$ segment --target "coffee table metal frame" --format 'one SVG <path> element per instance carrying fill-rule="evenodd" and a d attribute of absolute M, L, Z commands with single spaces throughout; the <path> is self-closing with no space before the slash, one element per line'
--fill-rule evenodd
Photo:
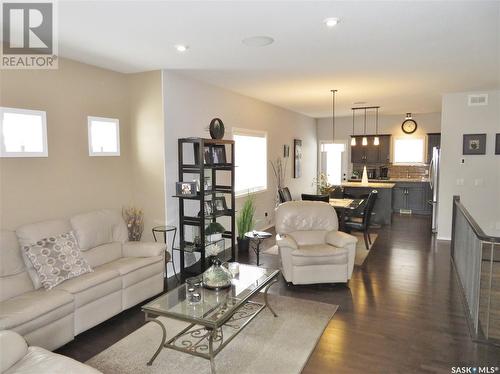
<path fill-rule="evenodd" d="M 278 282 L 279 270 L 275 270 L 268 278 L 265 282 L 255 288 L 242 299 L 237 299 L 239 303 L 232 312 L 220 320 L 213 322 L 194 318 L 184 317 L 178 314 L 171 314 L 157 310 L 149 309 L 146 304 L 142 309 L 145 314 L 146 321 L 150 321 L 159 325 L 162 330 L 162 337 L 161 342 L 158 348 L 147 364 L 150 367 L 163 348 L 167 348 L 186 353 L 209 360 L 212 374 L 216 373 L 214 357 L 247 325 L 266 307 L 270 310 L 274 317 L 279 317 L 268 303 L 268 291 L 271 286 Z M 168 340 L 166 338 L 166 327 L 156 317 L 162 316 L 190 323 L 187 327 Z M 199 345 L 190 345 L 189 340 L 180 341 L 184 345 L 188 348 L 175 345 L 178 340 L 187 336 L 198 339 Z M 250 300 L 253 296 L 260 292 L 264 288 L 264 304 Z M 235 329 L 235 332 L 225 339 L 222 329 L 223 326 L 230 326 Z M 236 325 L 237 320 L 244 320 L 241 325 Z M 208 348 L 202 341 L 208 338 Z M 219 343 L 218 347 L 214 347 L 214 343 Z M 201 351 L 208 350 L 207 354 Z M 202 327 L 192 329 L 197 326 Z M 169 292 L 175 292 L 175 289 Z"/>

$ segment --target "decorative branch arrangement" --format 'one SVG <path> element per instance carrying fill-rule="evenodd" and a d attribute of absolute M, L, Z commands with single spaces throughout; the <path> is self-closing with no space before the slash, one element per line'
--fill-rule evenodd
<path fill-rule="evenodd" d="M 125 206 L 122 210 L 122 215 L 126 223 L 128 231 L 128 236 L 130 241 L 140 241 L 144 228 L 144 221 L 143 219 L 144 215 L 142 209 L 131 207 L 125 208 Z"/>
<path fill-rule="evenodd" d="M 276 181 L 277 187 L 278 189 L 283 188 L 286 186 L 287 163 L 286 159 L 278 157 L 274 162 L 270 160 L 269 162 L 270 162 Z"/>

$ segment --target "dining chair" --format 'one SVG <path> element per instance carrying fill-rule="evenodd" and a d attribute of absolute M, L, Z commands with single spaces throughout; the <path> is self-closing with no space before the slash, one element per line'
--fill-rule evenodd
<path fill-rule="evenodd" d="M 288 187 L 286 187 L 278 189 L 279 199 L 280 199 L 280 203 L 283 203 L 288 201 L 292 201 L 292 197 Z"/>
<path fill-rule="evenodd" d="M 301 194 L 301 197 L 303 201 L 319 201 L 329 203 L 330 196 L 328 195 L 330 194 Z"/>
<path fill-rule="evenodd" d="M 358 231 L 362 231 L 363 233 L 366 248 L 368 251 L 372 243 L 369 231 L 372 214 L 374 208 L 375 202 L 378 196 L 378 191 L 374 190 L 368 195 L 363 211 L 363 212 L 361 217 L 349 217 L 344 225 L 346 229 L 350 231 L 353 230 Z"/>

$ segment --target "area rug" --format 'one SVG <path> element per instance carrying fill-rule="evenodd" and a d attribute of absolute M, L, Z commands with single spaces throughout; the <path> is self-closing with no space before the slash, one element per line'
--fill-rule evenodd
<path fill-rule="evenodd" d="M 264 310 L 239 333 L 215 358 L 216 370 L 218 374 L 230 373 L 249 374 L 263 373 L 282 374 L 300 373 L 322 333 L 339 306 L 289 297 L 269 295 L 269 302 L 278 315 L 276 319 L 268 309 Z M 195 373 L 199 374 L 210 373 L 210 364 L 207 360 L 169 349 L 162 350 L 151 367 L 146 365 L 161 341 L 161 329 L 156 323 L 150 322 L 107 349 L 90 359 L 87 364 L 107 374 L 145 373 L 150 374 L 162 373 L 177 374 Z M 167 339 L 183 329 L 188 324 L 170 319 L 161 317 L 167 331 Z M 262 298 L 259 294 L 255 299 Z"/>
<path fill-rule="evenodd" d="M 358 240 L 356 247 L 355 265 L 358 266 L 364 265 L 363 264 L 370 252 L 370 250 L 366 250 L 363 235 L 364 234 L 356 232 L 351 234 L 355 236 L 359 239 Z M 275 245 L 262 252 L 263 254 L 272 255 L 279 255 L 278 247 L 279 246 Z M 370 249 L 372 248 L 376 240 L 377 240 L 378 234 L 374 233 L 371 233 L 370 236 L 372 240 L 372 244 L 370 245 Z"/>

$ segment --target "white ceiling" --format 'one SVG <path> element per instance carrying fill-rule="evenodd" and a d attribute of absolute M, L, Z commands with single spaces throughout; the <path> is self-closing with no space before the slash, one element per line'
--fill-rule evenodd
<path fill-rule="evenodd" d="M 413 1 L 354 1 L 348 2 L 326 1 L 181 1 L 65 1 L 59 3 L 59 29 L 60 55 L 73 59 L 122 72 L 135 72 L 158 69 L 175 69 L 201 80 L 314 117 L 330 116 L 331 110 L 331 88 L 338 89 L 337 108 L 339 115 L 347 115 L 354 102 L 365 101 L 370 105 L 382 105 L 381 113 L 389 114 L 409 112 L 419 113 L 441 111 L 441 94 L 447 92 L 500 88 L 500 1 Z M 267 34 L 276 40 L 267 47 L 247 47 L 240 42 L 244 37 Z M 341 17 L 340 25 L 328 30 L 322 22 L 326 17 Z M 189 51 L 181 55 L 174 49 L 175 44 L 189 44 Z"/>

